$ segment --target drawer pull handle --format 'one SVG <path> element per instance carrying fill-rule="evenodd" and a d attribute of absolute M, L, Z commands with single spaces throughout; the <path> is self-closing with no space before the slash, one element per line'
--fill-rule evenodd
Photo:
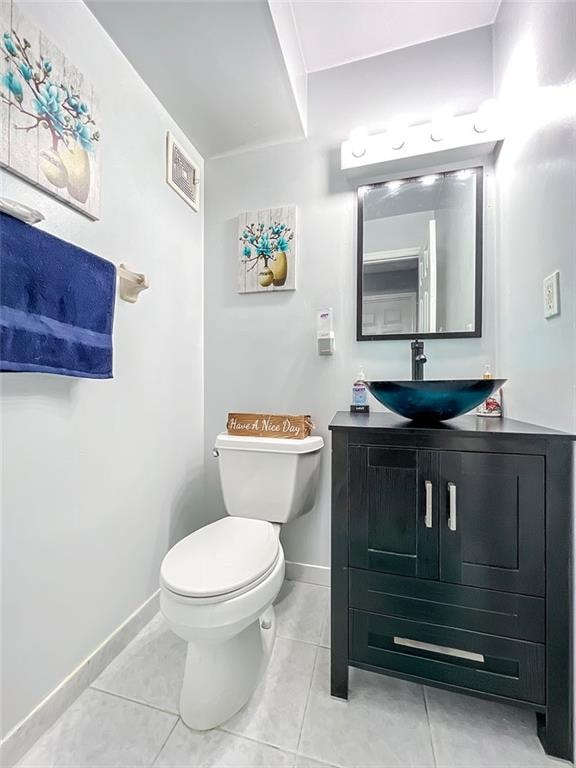
<path fill-rule="evenodd" d="M 394 644 L 445 655 L 485 663 L 484 655 L 455 648 L 443 646 L 425 642 L 413 640 L 408 638 L 398 637 L 393 637 Z"/>
<path fill-rule="evenodd" d="M 451 531 L 457 531 L 457 500 L 456 496 L 457 492 L 456 484 L 452 482 L 448 482 L 449 502 L 449 506 L 448 529 Z"/>
<path fill-rule="evenodd" d="M 432 528 L 433 522 L 433 486 L 431 481 L 427 480 L 425 482 L 425 526 L 428 528 Z"/>

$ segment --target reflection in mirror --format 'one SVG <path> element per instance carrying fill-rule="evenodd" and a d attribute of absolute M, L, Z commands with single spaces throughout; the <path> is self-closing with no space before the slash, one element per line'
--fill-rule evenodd
<path fill-rule="evenodd" d="M 482 168 L 471 168 L 457 171 L 392 181 L 361 187 L 358 193 L 358 339 L 414 338 L 414 336 L 451 337 L 481 336 L 482 190 Z"/>

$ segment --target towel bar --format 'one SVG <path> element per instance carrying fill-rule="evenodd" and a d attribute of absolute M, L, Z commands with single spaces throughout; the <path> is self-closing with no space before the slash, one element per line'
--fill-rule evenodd
<path fill-rule="evenodd" d="M 145 274 L 136 272 L 131 266 L 125 263 L 122 263 L 118 266 L 117 271 L 119 282 L 120 297 L 124 300 L 134 304 L 137 300 L 140 292 L 149 288 L 148 278 Z"/>

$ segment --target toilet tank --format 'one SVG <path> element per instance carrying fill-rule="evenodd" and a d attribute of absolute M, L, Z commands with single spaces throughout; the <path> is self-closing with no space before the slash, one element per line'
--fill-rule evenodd
<path fill-rule="evenodd" d="M 220 479 L 226 509 L 229 515 L 264 520 L 277 523 L 284 523 L 309 511 L 314 506 L 319 476 L 320 452 L 324 444 L 321 436 L 312 436 L 299 440 L 293 439 L 246 437 L 230 435 L 223 433 L 216 438 L 215 452 L 218 456 Z"/>

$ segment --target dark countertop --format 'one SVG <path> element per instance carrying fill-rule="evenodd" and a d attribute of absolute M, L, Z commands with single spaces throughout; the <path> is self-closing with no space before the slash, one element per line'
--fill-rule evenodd
<path fill-rule="evenodd" d="M 576 440 L 576 436 L 571 434 L 507 418 L 493 417 L 480 417 L 473 415 L 467 415 L 443 422 L 424 424 L 407 420 L 392 413 L 382 412 L 376 412 L 368 414 L 354 414 L 347 411 L 337 411 L 329 426 L 330 430 L 366 429 L 371 430 L 383 429 L 406 433 L 408 431 L 413 433 L 434 431 L 455 432 L 461 435 L 494 434 L 509 436 L 529 436 Z"/>

